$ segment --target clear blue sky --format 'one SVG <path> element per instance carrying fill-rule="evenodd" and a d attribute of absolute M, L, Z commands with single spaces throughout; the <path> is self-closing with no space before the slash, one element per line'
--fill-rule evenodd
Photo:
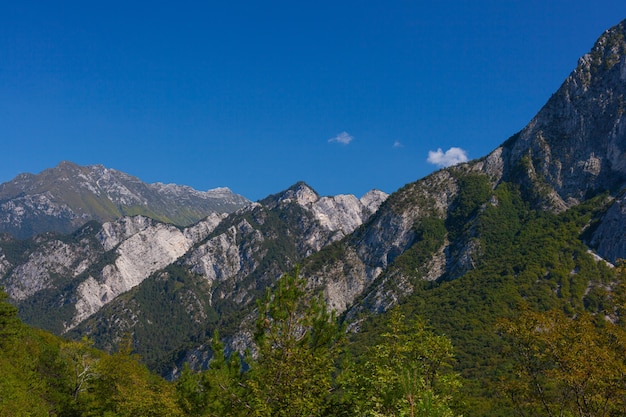
<path fill-rule="evenodd" d="M 605 30 L 626 18 L 626 1 L 512 1 L 500 0 L 452 1 L 239 1 L 22 1 L 0 2 L 0 183 L 22 172 L 37 173 L 66 159 L 82 165 L 100 164 L 135 175 L 144 181 L 186 184 L 202 191 L 224 185 L 254 201 L 284 189 L 302 179 L 323 195 L 350 193 L 360 196 L 373 187 L 390 192 L 439 168 L 427 160 L 431 151 L 460 148 L 455 155 L 472 159 L 484 156 L 527 124 Z"/>

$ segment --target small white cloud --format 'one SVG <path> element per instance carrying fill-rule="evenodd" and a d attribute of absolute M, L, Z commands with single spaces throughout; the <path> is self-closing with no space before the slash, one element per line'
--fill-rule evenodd
<path fill-rule="evenodd" d="M 401 142 L 396 140 L 393 145 L 394 148 L 401 148 L 405 146 L 401 143 Z"/>
<path fill-rule="evenodd" d="M 441 148 L 438 148 L 437 151 L 429 151 L 427 162 L 436 165 L 440 167 L 447 167 L 468 161 L 467 152 L 460 148 L 456 147 L 452 147 L 444 153 Z"/>
<path fill-rule="evenodd" d="M 336 136 L 328 140 L 329 143 L 334 143 L 332 142 L 340 143 L 344 145 L 348 145 L 354 138 L 351 135 L 344 131 L 340 133 Z"/>

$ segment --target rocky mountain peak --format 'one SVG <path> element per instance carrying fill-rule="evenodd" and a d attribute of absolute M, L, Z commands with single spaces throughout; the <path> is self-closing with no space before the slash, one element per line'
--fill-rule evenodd
<path fill-rule="evenodd" d="M 212 213 L 230 213 L 250 203 L 247 199 L 225 188 L 202 192 L 187 186 L 160 183 L 148 184 L 128 174 L 99 165 L 80 166 L 70 161 L 63 161 L 55 167 L 47 169 L 38 174 L 20 174 L 13 180 L 0 185 L 0 232 L 7 232 L 21 238 L 48 231 L 71 232 L 90 220 L 105 222 L 115 220 L 127 215 L 141 215 L 181 226 L 186 226 L 196 222 Z"/>
<path fill-rule="evenodd" d="M 544 208 L 560 211 L 577 203 L 600 191 L 621 189 L 626 180 L 626 20 L 602 34 L 590 53 L 580 59 L 577 67 L 540 111 L 522 131 L 504 143 L 502 157 L 506 159 L 504 179 L 520 182 Z"/>
<path fill-rule="evenodd" d="M 314 202 L 320 198 L 319 194 L 303 181 L 300 181 L 290 187 L 282 192 L 272 195 L 261 201 L 261 203 L 271 208 L 283 204 L 288 204 L 294 202 L 301 206 L 305 206 Z"/>
<path fill-rule="evenodd" d="M 388 194 L 380 190 L 372 189 L 362 196 L 359 201 L 364 206 L 372 213 L 376 212 L 382 203 L 388 198 Z"/>
<path fill-rule="evenodd" d="M 320 197 L 318 193 L 305 183 L 301 181 L 282 192 L 271 196 L 261 201 L 262 205 L 272 210 L 278 207 L 285 207 L 291 204 L 296 204 L 312 215 L 315 220 L 327 230 L 338 233 L 333 236 L 334 241 L 350 233 L 367 220 L 375 212 L 389 195 L 379 190 L 371 190 L 360 199 L 350 194 L 343 194 Z"/>

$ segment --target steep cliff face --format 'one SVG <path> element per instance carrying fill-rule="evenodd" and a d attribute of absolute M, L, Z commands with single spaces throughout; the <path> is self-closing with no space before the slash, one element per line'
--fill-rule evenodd
<path fill-rule="evenodd" d="M 187 233 L 183 230 L 139 216 L 132 218 L 126 218 L 114 223 L 105 223 L 97 236 L 105 250 L 113 250 L 115 262 L 105 265 L 97 274 L 89 275 L 78 285 L 74 295 L 76 301 L 74 305 L 76 312 L 66 329 L 71 329 L 118 296 L 137 286 L 152 274 L 172 263 L 187 252 L 197 241 L 210 233 L 221 222 L 222 217 L 214 214 L 201 222 L 204 233 Z M 194 230 L 199 229 L 197 224 Z"/>
<path fill-rule="evenodd" d="M 626 20 L 608 30 L 598 39 L 591 52 L 581 57 L 576 68 L 526 128 L 506 142 L 496 152 L 500 153 L 504 164 L 503 179 L 519 183 L 530 200 L 541 207 L 558 212 L 575 205 L 596 194 L 607 191 L 614 195 L 619 195 L 626 185 Z M 626 223 L 622 196 L 602 219 L 589 243 L 600 256 L 612 262 L 626 256 L 626 249 L 622 224 Z"/>
<path fill-rule="evenodd" d="M 203 277 L 210 283 L 226 281 L 237 276 L 246 276 L 257 268 L 259 263 L 255 257 L 261 258 L 264 252 L 260 247 L 265 240 L 263 234 L 249 224 L 247 220 L 243 219 L 236 224 L 231 225 L 223 232 L 209 239 L 189 253 L 182 262 L 193 272 Z M 222 293 L 221 297 L 226 296 Z"/>
<path fill-rule="evenodd" d="M 210 237 L 185 256 L 182 262 L 194 272 L 206 278 L 216 289 L 214 296 L 223 299 L 234 299 L 238 304 L 252 299 L 254 290 L 261 289 L 297 263 L 326 246 L 343 238 L 365 222 L 388 196 L 384 192 L 373 190 L 360 200 L 351 195 L 341 195 L 330 197 L 321 197 L 305 183 L 299 183 L 287 190 L 241 210 L 228 218 L 222 225 L 223 231 Z"/>
<path fill-rule="evenodd" d="M 620 259 L 626 259 L 626 195 L 621 195 L 611 206 L 601 220 L 597 228 L 594 232 L 590 240 L 591 246 L 595 248 L 596 252 L 606 259 L 614 263 Z"/>
<path fill-rule="evenodd" d="M 623 187 L 626 175 L 626 23 L 622 22 L 602 35 L 591 51 L 580 59 L 577 67 L 526 128 L 503 145 L 503 157 L 506 162 L 505 178 L 522 183 L 530 194 L 545 207 L 557 211 L 576 204 L 593 194 L 607 190 L 616 190 Z"/>
<path fill-rule="evenodd" d="M 68 233 L 90 220 L 102 222 L 111 221 L 126 215 L 142 215 L 182 226 L 189 225 L 212 213 L 228 213 L 247 205 L 249 201 L 226 188 L 222 188 L 201 192 L 186 186 L 159 183 L 145 184 L 137 178 L 116 170 L 106 168 L 101 165 L 81 166 L 65 161 L 54 168 L 45 170 L 39 174 L 21 174 L 11 181 L 0 185 L 0 232 L 8 232 L 19 238 L 24 238 L 48 231 Z"/>
<path fill-rule="evenodd" d="M 424 280 L 453 279 L 474 268 L 483 251 L 473 217 L 459 217 L 457 208 L 463 204 L 464 195 L 476 187 L 477 181 L 466 182 L 466 178 L 473 178 L 485 186 L 483 208 L 496 202 L 487 190 L 506 182 L 518 185 L 531 208 L 560 212 L 602 192 L 618 195 L 626 183 L 626 21 L 603 33 L 592 51 L 581 58 L 577 67 L 548 102 L 524 129 L 484 158 L 436 172 L 421 180 L 406 186 L 392 195 L 366 225 L 347 238 L 341 249 L 341 256 L 329 256 L 322 262 L 313 262 L 303 270 L 312 281 L 320 284 L 331 306 L 341 312 L 352 307 L 352 316 L 362 309 L 382 311 L 412 292 L 415 275 Z M 626 257 L 624 197 L 620 197 L 601 219 L 589 243 L 600 256 L 611 261 Z M 408 277 L 403 268 L 391 267 L 402 254 L 422 253 L 427 243 L 419 228 L 437 219 L 447 230 L 444 238 L 428 249 L 429 258 L 420 258 L 421 265 Z M 463 228 L 455 232 L 453 223 L 463 221 Z M 360 301 L 353 305 L 358 296 Z"/>
<path fill-rule="evenodd" d="M 53 288 L 59 280 L 66 281 L 76 277 L 85 271 L 92 263 L 94 259 L 102 253 L 101 249 L 93 239 L 85 238 L 70 242 L 47 237 L 39 237 L 34 243 L 35 248 L 31 250 L 26 249 L 27 253 L 24 261 L 16 264 L 5 260 L 5 273 L 2 283 L 10 297 L 19 302 L 33 296 L 44 289 Z M 19 245 L 19 241 L 14 241 L 13 245 Z"/>
<path fill-rule="evenodd" d="M 126 218 L 100 225 L 92 222 L 71 235 L 42 234 L 32 239 L 23 241 L 7 238 L 0 243 L 2 247 L 0 285 L 4 286 L 8 294 L 25 312 L 27 320 L 59 332 L 70 329 L 120 295 L 138 285 L 156 271 L 168 265 L 187 252 L 194 244 L 203 239 L 219 224 L 226 215 L 213 214 L 202 221 L 187 229 L 181 229 L 141 216 Z"/>

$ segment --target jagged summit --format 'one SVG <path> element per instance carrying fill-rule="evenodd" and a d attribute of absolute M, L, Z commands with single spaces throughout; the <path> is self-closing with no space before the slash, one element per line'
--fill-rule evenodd
<path fill-rule="evenodd" d="M 250 203 L 247 199 L 224 188 L 202 192 L 187 186 L 160 183 L 148 184 L 131 175 L 99 165 L 81 166 L 69 161 L 63 161 L 55 167 L 47 169 L 38 174 L 20 174 L 13 180 L 0 185 L 0 232 L 6 232 L 22 238 L 46 231 L 70 232 L 91 219 L 102 222 L 113 220 L 125 215 L 141 214 L 162 221 L 182 226 L 191 224 L 214 212 L 223 213 L 231 212 Z"/>
<path fill-rule="evenodd" d="M 559 211 L 578 203 L 588 196 L 604 190 L 617 190 L 623 188 L 626 180 L 626 20 L 605 32 L 598 40 L 591 51 L 580 58 L 577 68 L 571 73 L 558 90 L 524 129 L 505 143 L 501 149 L 504 162 L 504 179 L 520 182 L 545 207 Z"/>
<path fill-rule="evenodd" d="M 270 209 L 294 203 L 308 211 L 313 212 L 320 222 L 333 230 L 345 229 L 343 231 L 351 231 L 359 225 L 372 214 L 376 212 L 380 206 L 387 198 L 388 194 L 378 190 L 371 190 L 359 199 L 352 194 L 341 194 L 334 196 L 321 196 L 311 187 L 303 181 L 299 181 L 284 191 L 271 195 L 259 202 Z"/>
<path fill-rule="evenodd" d="M 269 196 L 262 200 L 261 203 L 268 206 L 274 206 L 281 203 L 285 203 L 296 202 L 303 206 L 312 204 L 321 199 L 328 198 L 335 198 L 341 196 L 349 196 L 346 194 L 340 194 L 336 196 L 331 196 L 323 197 L 315 190 L 304 181 L 299 181 L 283 191 Z M 389 195 L 381 190 L 373 189 L 363 195 L 359 200 L 361 204 L 369 208 L 371 212 L 375 212 L 383 201 L 384 202 Z"/>
<path fill-rule="evenodd" d="M 274 207 L 282 203 L 282 204 L 296 201 L 301 204 L 305 204 L 308 202 L 313 202 L 320 198 L 319 194 L 311 187 L 303 181 L 299 181 L 283 191 L 268 196 L 260 201 L 260 203 L 269 207 Z"/>

